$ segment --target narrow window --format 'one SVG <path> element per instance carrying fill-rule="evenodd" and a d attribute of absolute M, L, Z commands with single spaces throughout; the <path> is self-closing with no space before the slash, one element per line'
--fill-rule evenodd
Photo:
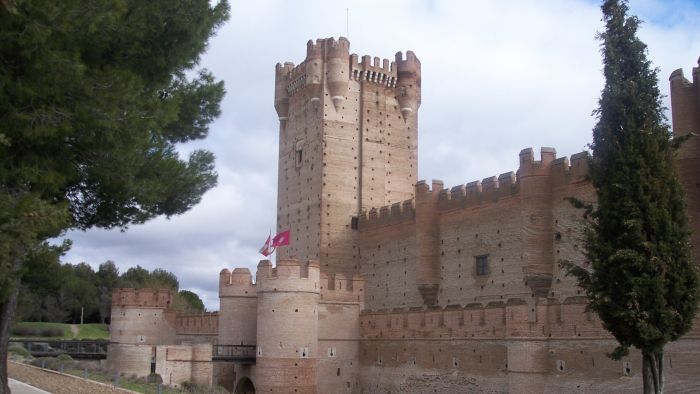
<path fill-rule="evenodd" d="M 297 151 L 296 152 L 296 163 L 298 166 L 302 164 L 303 154 L 303 150 L 299 150 Z"/>
<path fill-rule="evenodd" d="M 488 273 L 488 256 L 478 256 L 476 257 L 477 269 L 477 275 L 487 275 Z"/>
<path fill-rule="evenodd" d="M 357 230 L 359 227 L 359 218 L 357 217 L 352 217 L 351 220 L 351 227 L 353 230 Z"/>

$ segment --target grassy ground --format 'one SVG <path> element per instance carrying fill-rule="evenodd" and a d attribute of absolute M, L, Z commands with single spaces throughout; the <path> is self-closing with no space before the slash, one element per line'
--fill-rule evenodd
<path fill-rule="evenodd" d="M 96 323 L 94 324 L 90 324 L 76 325 L 79 330 L 79 332 L 75 338 L 78 339 L 110 339 L 109 326 L 105 324 L 100 324 Z"/>
<path fill-rule="evenodd" d="M 64 335 L 59 337 L 52 337 L 49 339 L 109 339 L 108 325 L 98 324 L 97 323 L 93 324 L 74 325 L 78 330 L 77 335 L 74 335 L 69 324 L 58 323 L 32 322 L 22 322 L 15 325 L 16 326 L 24 326 L 32 328 L 38 331 L 49 328 L 57 328 L 63 330 Z M 20 338 L 23 336 L 11 335 L 11 338 Z"/>
<path fill-rule="evenodd" d="M 124 377 L 119 377 L 119 387 L 145 394 L 158 394 L 158 384 L 148 383 L 130 378 Z M 109 377 L 104 374 L 92 372 L 88 371 L 88 379 L 99 382 L 112 385 L 114 384 L 114 377 Z M 84 370 L 64 368 L 64 373 L 80 377 L 84 377 Z M 180 389 L 174 389 L 164 386 L 162 390 L 162 394 L 181 394 L 185 392 Z"/>

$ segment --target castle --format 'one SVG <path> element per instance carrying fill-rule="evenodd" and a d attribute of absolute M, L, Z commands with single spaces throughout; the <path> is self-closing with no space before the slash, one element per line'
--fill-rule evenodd
<path fill-rule="evenodd" d="M 559 262 L 565 260 L 584 265 L 580 236 L 588 218 L 563 198 L 572 196 L 593 202 L 596 192 L 586 180 L 587 153 L 558 158 L 553 148 L 542 148 L 538 156 L 531 148 L 520 151 L 518 170 L 447 188 L 438 180 L 429 184 L 417 179 L 417 116 L 421 101 L 421 63 L 413 52 L 397 53 L 394 62 L 350 54 L 347 38 L 308 41 L 306 59 L 300 64 L 276 65 L 274 105 L 280 124 L 277 219 L 278 231 L 291 229 L 291 245 L 278 250 L 276 266 L 264 259 L 258 266 L 255 279 L 248 269 L 221 270 L 219 286 L 220 312 L 196 315 L 181 314 L 170 307 L 173 295 L 165 291 L 123 289 L 113 292 L 109 366 L 116 372 L 145 375 L 154 370 L 170 385 L 192 380 L 225 387 L 234 393 L 523 393 L 638 392 L 641 387 L 641 353 L 634 352 L 620 363 L 604 355 L 616 346 L 596 315 L 586 311 L 587 299 Z M 667 389 L 672 392 L 700 392 L 696 377 L 700 371 L 700 324 L 691 333 L 666 348 Z M 692 84 L 679 69 L 670 76 L 674 134 L 700 133 L 700 68 L 694 68 Z M 696 257 L 700 251 L 700 139 L 694 138 L 678 154 L 682 180 L 688 194 Z"/>

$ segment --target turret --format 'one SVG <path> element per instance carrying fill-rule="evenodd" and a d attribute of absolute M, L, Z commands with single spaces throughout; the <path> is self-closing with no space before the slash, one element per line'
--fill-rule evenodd
<path fill-rule="evenodd" d="M 306 67 L 306 83 L 305 87 L 309 96 L 309 100 L 312 104 L 314 108 L 318 108 L 320 104 L 323 90 L 323 48 L 324 40 L 318 39 L 315 45 L 312 40 L 309 40 L 307 44 L 307 56 L 305 61 Z"/>
<path fill-rule="evenodd" d="M 256 391 L 282 393 L 316 393 L 318 345 L 318 308 L 320 289 L 320 265 L 315 261 L 309 261 L 306 267 L 301 267 L 297 259 L 280 259 L 275 269 L 268 260 L 262 260 L 258 266 L 258 322 L 256 368 Z"/>
<path fill-rule="evenodd" d="M 700 67 L 697 67 L 693 69 L 693 83 L 685 78 L 682 69 L 678 69 L 673 72 L 669 78 L 671 95 L 673 132 L 675 138 L 686 135 L 690 133 L 700 133 L 700 87 L 700 83 L 699 79 L 700 71 Z M 700 156 L 700 138 L 692 138 L 681 146 L 678 159 L 682 159 Z M 698 62 L 700 64 L 700 58 Z"/>
<path fill-rule="evenodd" d="M 418 289 L 426 305 L 433 306 L 437 300 L 440 281 L 439 239 L 440 239 L 438 195 L 443 188 L 443 181 L 433 180 L 431 192 L 429 185 L 424 181 L 420 181 L 415 185 L 416 201 L 416 227 L 421 230 L 416 233 L 417 249 L 417 273 Z"/>
<path fill-rule="evenodd" d="M 275 81 L 275 93 L 274 106 L 277 112 L 282 128 L 284 128 L 288 119 L 289 103 L 289 94 L 287 90 L 288 76 L 295 64 L 286 61 L 283 67 L 279 62 L 276 66 Z"/>
<path fill-rule="evenodd" d="M 252 283 L 252 276 L 248 268 L 236 268 L 232 273 L 225 268 L 220 272 L 219 295 L 220 299 L 219 334 L 218 344 L 236 344 L 251 345 L 256 343 L 257 323 L 257 292 L 256 285 Z"/>
<path fill-rule="evenodd" d="M 700 136 L 700 67 L 694 67 L 692 73 L 692 82 L 685 78 L 682 69 L 675 70 L 670 76 L 670 94 L 672 110 L 673 133 L 674 137 L 679 137 L 694 133 Z M 690 228 L 692 232 L 691 239 L 693 245 L 700 245 L 700 189 L 698 185 L 699 181 L 697 173 L 700 166 L 700 138 L 692 137 L 683 144 L 678 151 L 678 165 L 681 181 L 685 189 L 688 203 L 688 214 L 690 221 Z M 693 250 L 694 260 L 700 264 L 700 249 L 696 246 Z"/>
<path fill-rule="evenodd" d="M 421 63 L 412 51 L 408 50 L 406 54 L 406 60 L 403 60 L 403 56 L 402 52 L 397 52 L 395 58 L 398 69 L 397 96 L 400 106 L 400 110 L 405 122 L 406 122 L 411 113 L 415 113 L 421 105 Z"/>
<path fill-rule="evenodd" d="M 554 235 L 552 209 L 552 188 L 551 165 L 556 158 L 556 149 L 542 147 L 541 152 L 541 161 L 535 161 L 532 148 L 523 149 L 520 153 L 520 160 L 519 179 L 521 191 L 523 239 L 523 249 L 522 253 L 524 280 L 536 296 L 546 296 L 549 291 L 551 285 L 554 259 L 553 250 Z"/>
<path fill-rule="evenodd" d="M 349 50 L 350 42 L 344 37 L 340 37 L 337 42 L 332 38 L 326 39 L 327 49 L 327 82 L 331 96 L 332 101 L 337 112 L 338 111 L 348 88 L 349 82 L 349 74 L 350 68 L 349 59 Z"/>

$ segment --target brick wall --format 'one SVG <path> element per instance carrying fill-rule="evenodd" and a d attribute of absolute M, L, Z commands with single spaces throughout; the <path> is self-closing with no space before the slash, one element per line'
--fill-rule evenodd
<path fill-rule="evenodd" d="M 155 347 L 156 369 L 156 373 L 160 374 L 164 383 L 178 388 L 184 381 L 193 381 L 211 386 L 213 374 L 212 355 L 212 348 L 210 344 L 191 344 L 178 346 L 172 345 Z"/>

